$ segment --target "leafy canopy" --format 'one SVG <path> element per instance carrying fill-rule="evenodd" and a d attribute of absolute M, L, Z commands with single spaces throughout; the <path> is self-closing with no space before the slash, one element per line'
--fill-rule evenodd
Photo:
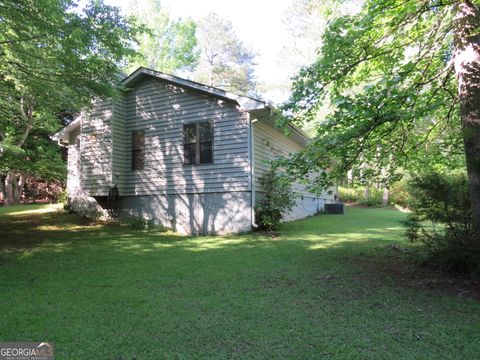
<path fill-rule="evenodd" d="M 454 67 L 452 62 L 454 2 L 440 0 L 366 0 L 358 14 L 340 16 L 331 20 L 325 32 L 317 60 L 312 65 L 303 68 L 295 78 L 291 98 L 284 108 L 285 113 L 299 123 L 312 121 L 325 100 L 334 105 L 331 113 L 317 126 L 314 138 L 307 150 L 285 163 L 291 175 L 297 176 L 315 168 L 330 169 L 317 177 L 317 185 L 322 186 L 330 185 L 350 169 L 361 169 L 363 164 L 368 164 L 368 171 L 363 171 L 357 175 L 380 178 L 387 183 L 397 178 L 396 169 L 406 169 L 426 163 L 452 161 L 451 154 L 458 154 L 461 141 L 458 101 Z"/>
<path fill-rule="evenodd" d="M 223 19 L 214 13 L 210 13 L 198 22 L 197 27 L 198 47 L 201 53 L 199 64 L 197 69 L 193 74 L 193 78 L 197 81 L 216 87 L 239 94 L 244 94 L 253 95 L 256 85 L 254 74 L 254 59 L 256 54 L 242 43 L 235 33 L 230 22 Z"/>
<path fill-rule="evenodd" d="M 132 5 L 131 13 L 141 22 L 142 22 L 147 30 L 139 39 L 138 54 L 128 65 L 126 69 L 129 73 L 142 66 L 168 73 L 173 73 L 179 70 L 193 70 L 197 65 L 199 58 L 199 53 L 196 47 L 197 43 L 196 34 L 196 25 L 191 19 L 181 20 L 171 20 L 170 15 L 163 9 L 159 0 L 151 0 L 147 1 L 143 1 L 141 6 L 135 1 Z"/>
<path fill-rule="evenodd" d="M 79 8 L 76 0 L 27 0 L 23 1 L 0 1 L 0 144 L 1 172 L 15 171 L 43 172 L 45 161 L 54 159 L 52 152 L 52 144 L 44 141 L 48 133 L 52 133 L 60 126 L 59 115 L 65 111 L 73 113 L 90 106 L 92 97 L 112 95 L 116 86 L 121 65 L 125 58 L 134 54 L 131 45 L 142 30 L 132 20 L 121 16 L 118 8 L 105 5 L 103 1 L 93 0 L 87 3 L 84 8 Z M 59 163 L 57 155 L 54 168 Z M 51 146 L 48 151 L 44 151 L 47 146 Z"/>

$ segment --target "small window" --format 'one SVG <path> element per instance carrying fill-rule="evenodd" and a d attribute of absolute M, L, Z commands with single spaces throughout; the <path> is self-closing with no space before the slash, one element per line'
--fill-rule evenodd
<path fill-rule="evenodd" d="M 131 150 L 132 148 L 131 158 L 132 170 L 140 170 L 144 169 L 145 147 L 145 140 L 144 131 L 143 130 L 139 131 L 133 131 L 131 139 Z"/>
<path fill-rule="evenodd" d="M 184 155 L 184 165 L 206 164 L 213 163 L 213 130 L 211 122 L 207 121 L 206 122 L 202 122 L 187 124 L 183 125 Z"/>

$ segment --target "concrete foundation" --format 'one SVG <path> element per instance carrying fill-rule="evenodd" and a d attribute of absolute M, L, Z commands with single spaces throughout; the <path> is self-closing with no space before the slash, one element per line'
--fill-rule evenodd
<path fill-rule="evenodd" d="M 250 192 L 226 192 L 224 193 L 210 193 L 140 196 L 133 196 L 121 197 L 119 205 L 123 216 L 131 216 L 154 220 L 182 234 L 194 235 L 207 234 L 227 234 L 251 231 L 251 203 Z"/>
<path fill-rule="evenodd" d="M 282 221 L 292 221 L 312 216 L 324 210 L 324 204 L 331 201 L 330 199 L 326 199 L 313 197 L 304 196 L 300 196 L 295 199 L 295 205 L 292 210 L 284 215 Z"/>
<path fill-rule="evenodd" d="M 312 216 L 320 212 L 324 212 L 324 204 L 333 202 L 333 200 L 328 198 L 323 198 L 307 196 L 298 196 L 295 200 L 295 204 L 291 210 L 283 216 L 282 221 L 285 222 L 297 220 Z M 256 192 L 256 203 L 259 204 L 264 195 L 264 193 L 260 192 Z"/>

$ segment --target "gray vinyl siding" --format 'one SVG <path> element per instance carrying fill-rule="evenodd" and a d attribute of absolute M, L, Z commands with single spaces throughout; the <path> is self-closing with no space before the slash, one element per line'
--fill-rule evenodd
<path fill-rule="evenodd" d="M 165 194 L 200 193 L 239 191 L 249 191 L 249 175 L 250 169 L 248 143 L 249 126 L 247 113 L 240 111 L 233 102 L 224 101 L 211 96 L 179 87 L 154 79 L 147 79 L 128 91 L 126 99 L 125 146 L 126 150 L 124 188 L 121 195 L 142 195 Z M 212 121 L 214 134 L 213 147 L 213 164 L 183 166 L 183 124 L 207 120 Z M 131 170 L 130 150 L 131 146 L 131 133 L 136 130 L 145 130 L 145 170 Z"/>
<path fill-rule="evenodd" d="M 81 185 L 83 190 L 87 195 L 94 196 L 100 196 L 107 195 L 111 185 L 112 173 L 112 133 L 111 129 L 112 115 L 112 100 L 98 100 L 94 105 L 90 113 L 82 115 L 81 130 L 81 139 L 80 143 L 81 151 Z"/>
<path fill-rule="evenodd" d="M 121 93 L 115 97 L 113 108 L 112 133 L 113 142 L 112 155 L 112 183 L 117 185 L 120 194 L 124 194 L 125 165 L 128 160 L 127 157 L 126 140 L 125 117 L 125 94 Z"/>
<path fill-rule="evenodd" d="M 260 182 L 261 177 L 270 169 L 270 162 L 276 158 L 281 157 L 287 157 L 291 154 L 301 151 L 303 147 L 283 134 L 280 130 L 274 128 L 267 124 L 258 121 L 253 124 L 254 144 L 254 172 L 255 192 L 263 193 L 263 188 Z M 317 196 L 307 189 L 307 184 L 302 181 L 297 181 L 292 185 L 293 190 L 300 196 L 313 197 Z M 329 195 L 325 192 L 319 196 L 325 199 L 331 199 L 331 195 Z"/>
<path fill-rule="evenodd" d="M 80 129 L 78 128 L 69 134 L 68 157 L 68 163 L 67 186 L 66 186 L 69 196 L 75 196 L 81 191 L 80 184 L 80 145 L 79 137 L 80 133 Z"/>

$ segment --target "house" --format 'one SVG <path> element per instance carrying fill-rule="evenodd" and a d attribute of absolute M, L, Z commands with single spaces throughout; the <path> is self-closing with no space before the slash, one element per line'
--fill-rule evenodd
<path fill-rule="evenodd" d="M 68 173 L 67 190 L 70 197 L 81 195 L 93 196 L 101 203 L 105 201 L 113 184 L 117 186 L 119 193 L 118 207 L 122 213 L 155 220 L 181 233 L 189 234 L 212 233 L 221 234 L 249 231 L 255 223 L 253 207 L 263 192 L 259 179 L 269 168 L 268 160 L 302 150 L 309 139 L 299 128 L 291 127 L 289 136 L 274 127 L 276 109 L 262 101 L 236 95 L 198 83 L 144 68 L 140 68 L 123 80 L 122 84 L 127 90 L 113 99 L 98 101 L 88 113 L 83 113 L 56 136 L 68 146 Z M 333 196 L 326 192 L 319 194 L 310 193 L 305 185 L 298 181 L 293 187 L 297 195 L 296 206 L 283 220 L 293 220 L 312 215 L 323 209 L 325 202 L 333 202 Z"/>

